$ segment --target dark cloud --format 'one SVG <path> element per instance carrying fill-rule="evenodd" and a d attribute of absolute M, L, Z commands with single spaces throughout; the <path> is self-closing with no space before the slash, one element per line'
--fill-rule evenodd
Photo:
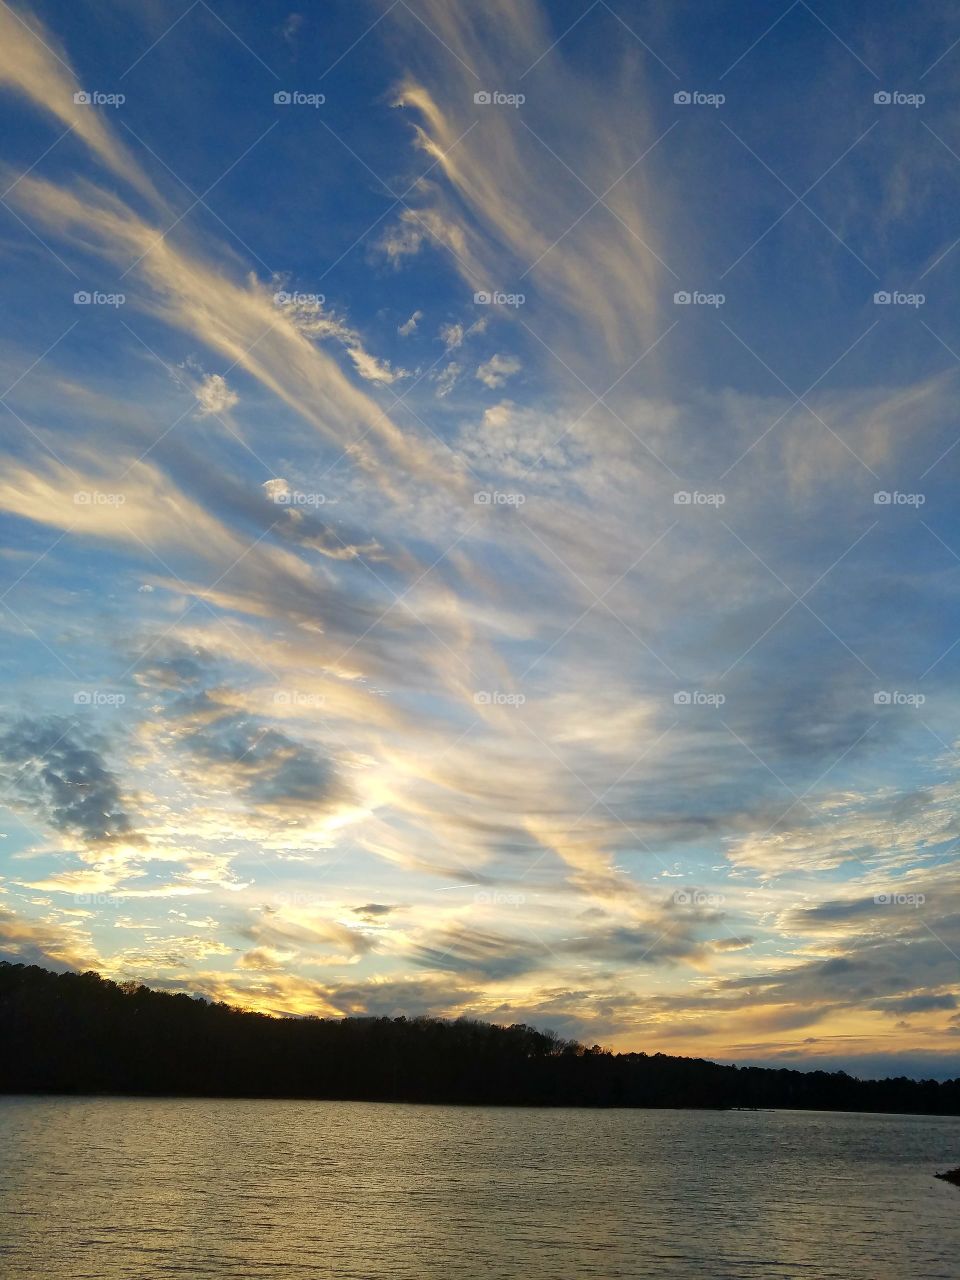
<path fill-rule="evenodd" d="M 717 992 L 742 992 L 755 1004 L 801 1003 L 805 1005 L 846 1007 L 856 1005 L 874 1009 L 878 1001 L 895 996 L 907 997 L 921 989 L 936 989 L 957 984 L 957 952 L 960 948 L 960 921 L 956 916 L 928 919 L 929 929 L 923 930 L 923 919 L 911 920 L 903 927 L 912 931 L 901 937 L 853 940 L 847 954 L 774 972 L 722 980 L 716 987 Z"/>
<path fill-rule="evenodd" d="M 874 897 L 846 900 L 829 900 L 814 907 L 797 909 L 788 914 L 786 923 L 788 927 L 800 930 L 815 928 L 821 925 L 864 919 L 880 915 L 886 908 L 876 902 Z"/>
<path fill-rule="evenodd" d="M 470 975 L 495 981 L 520 976 L 542 966 L 547 958 L 545 949 L 520 939 L 497 933 L 457 927 L 452 927 L 439 934 L 434 942 L 414 948 L 414 960 L 425 968 Z"/>
<path fill-rule="evenodd" d="M 957 997 L 949 992 L 942 994 L 919 994 L 881 1002 L 874 1006 L 878 1011 L 898 1015 L 903 1015 L 944 1010 L 952 1010 L 957 1008 Z"/>
<path fill-rule="evenodd" d="M 466 1003 L 479 998 L 481 993 L 458 982 L 401 978 L 395 979 L 386 978 L 367 983 L 345 984 L 328 987 L 325 992 L 330 1002 L 346 1015 L 365 1014 L 371 1016 L 398 1017 L 435 1016 L 440 1017 L 456 1015 Z"/>
<path fill-rule="evenodd" d="M 691 937 L 682 929 L 668 926 L 661 928 L 657 926 L 645 927 L 619 926 L 593 932 L 585 936 L 566 939 L 551 944 L 555 949 L 573 955 L 615 965 L 645 965 L 672 964 L 697 957 L 704 952 L 703 945 Z"/>
<path fill-rule="evenodd" d="M 262 947 L 253 949 L 243 954 L 237 959 L 238 968 L 253 970 L 259 972 L 281 972 L 285 970 L 287 962 L 285 958 L 279 958 L 268 949 Z"/>
<path fill-rule="evenodd" d="M 213 660 L 212 655 L 200 648 L 189 648 L 183 645 L 168 645 L 151 650 L 149 660 L 138 663 L 137 679 L 138 683 L 174 689 L 187 685 L 199 683 L 209 671 Z"/>
<path fill-rule="evenodd" d="M 802 776 L 821 759 L 832 764 L 844 751 L 855 759 L 874 750 L 877 742 L 889 743 L 889 717 L 884 735 L 871 730 L 878 718 L 872 696 L 876 685 L 866 673 L 856 673 L 837 664 L 837 648 L 843 656 L 843 648 L 811 618 L 812 632 L 805 625 L 798 635 L 789 630 L 775 650 L 776 674 L 759 659 L 755 669 L 740 676 L 740 668 L 723 685 L 728 697 L 725 720 L 779 774 L 797 768 Z"/>
<path fill-rule="evenodd" d="M 22 718 L 0 731 L 0 783 L 10 802 L 59 832 L 95 846 L 119 840 L 139 840 L 124 805 L 119 783 L 95 744 L 84 740 L 77 724 L 61 717 L 50 716 L 39 719 Z"/>
<path fill-rule="evenodd" d="M 615 926 L 559 939 L 551 937 L 549 947 L 531 935 L 521 937 L 460 927 L 450 927 L 415 949 L 414 959 L 424 967 L 473 975 L 496 981 L 518 976 L 551 966 L 562 955 L 595 962 L 599 966 L 670 965 L 705 954 L 706 946 L 688 935 L 683 928 L 657 923 L 646 927 Z"/>
<path fill-rule="evenodd" d="M 316 747 L 297 741 L 265 721 L 232 705 L 227 689 L 211 687 L 216 674 L 213 664 L 202 650 L 172 650 L 140 670 L 141 683 L 166 691 L 160 713 L 168 729 L 168 744 L 208 770 L 206 775 L 213 783 L 221 782 L 243 797 L 252 810 L 282 811 L 288 817 L 324 812 L 346 797 L 347 791 L 333 764 Z"/>
<path fill-rule="evenodd" d="M 260 535 L 270 534 L 289 543 L 317 551 L 336 559 L 351 559 L 360 555 L 373 560 L 384 560 L 384 553 L 377 541 L 345 523 L 321 518 L 321 511 L 333 512 L 336 508 L 326 504 L 334 495 L 311 491 L 302 495 L 289 485 L 293 498 L 286 501 L 274 501 L 262 485 L 252 486 L 223 468 L 208 466 L 200 456 L 181 441 L 168 436 L 150 453 L 154 462 L 162 464 L 173 482 L 185 493 L 227 525 Z"/>

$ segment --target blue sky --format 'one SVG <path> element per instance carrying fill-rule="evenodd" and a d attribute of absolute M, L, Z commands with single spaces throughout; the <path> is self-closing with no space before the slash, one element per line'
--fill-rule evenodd
<path fill-rule="evenodd" d="M 956 285 L 960 27 L 940 5 L 917 5 L 906 36 L 895 4 L 453 3 L 425 0 L 305 6 L 118 2 L 0 6 L 0 107 L 5 115 L 0 242 L 8 300 L 0 321 L 0 575 L 1 948 L 5 955 L 87 968 L 279 1012 L 446 1014 L 529 1021 L 607 1045 L 740 1059 L 956 1074 L 960 924 L 956 674 L 960 653 Z"/>

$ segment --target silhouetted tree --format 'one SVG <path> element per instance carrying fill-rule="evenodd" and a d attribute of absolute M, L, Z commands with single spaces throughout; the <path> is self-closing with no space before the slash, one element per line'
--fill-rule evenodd
<path fill-rule="evenodd" d="M 56 974 L 38 967 L 0 962 L 0 1093 L 39 1093 L 289 1097 L 492 1104 L 646 1107 L 757 1107 L 960 1114 L 960 1081 L 859 1080 L 846 1073 L 726 1066 L 703 1060 L 636 1053 L 615 1054 L 521 1024 L 504 1027 L 467 1019 L 447 1021 L 423 1017 L 275 1018 L 186 995 L 157 992 L 135 982 L 117 984 L 93 972 Z"/>

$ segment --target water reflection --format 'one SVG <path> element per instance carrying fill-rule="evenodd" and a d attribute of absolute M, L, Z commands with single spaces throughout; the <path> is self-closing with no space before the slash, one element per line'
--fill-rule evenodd
<path fill-rule="evenodd" d="M 960 1244 L 960 1192 L 930 1175 L 960 1159 L 960 1120 L 939 1118 L 817 1114 L 476 1109 L 343 1103 L 175 1100 L 2 1099 L 0 1103 L 0 1272 L 14 1280 L 118 1280 L 135 1277 L 374 1277 L 491 1279 L 497 1277 L 710 1277 L 923 1280 L 953 1276 Z"/>

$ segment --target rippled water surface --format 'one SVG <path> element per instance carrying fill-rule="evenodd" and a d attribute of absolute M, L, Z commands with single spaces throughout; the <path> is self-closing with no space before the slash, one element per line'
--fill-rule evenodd
<path fill-rule="evenodd" d="M 960 1190 L 932 1179 L 932 1171 L 960 1163 L 960 1119 L 776 1112 L 521 1110 L 310 1102 L 0 1098 L 0 1275 L 11 1280 L 149 1280 L 153 1277 L 397 1277 L 475 1280 L 604 1277 L 909 1280 L 960 1275 Z"/>

